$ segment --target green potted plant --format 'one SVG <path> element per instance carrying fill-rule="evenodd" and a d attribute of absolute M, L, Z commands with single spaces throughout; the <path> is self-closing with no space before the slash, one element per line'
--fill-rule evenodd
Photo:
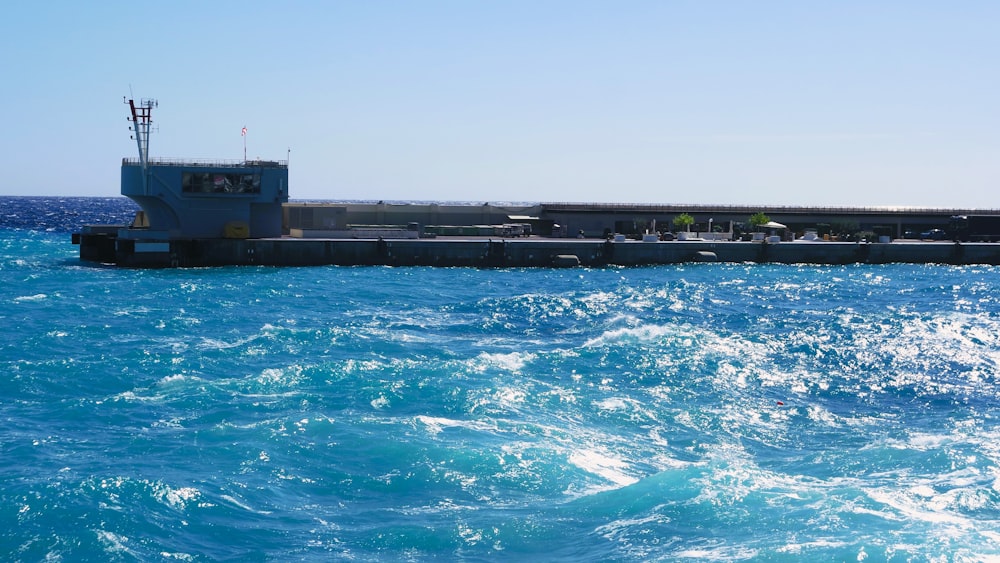
<path fill-rule="evenodd" d="M 695 223 L 694 217 L 687 213 L 683 213 L 673 218 L 672 222 L 677 230 L 683 229 L 683 233 L 689 232 L 691 225 Z M 678 237 L 682 240 L 686 238 L 686 234 L 682 234 Z"/>
<path fill-rule="evenodd" d="M 750 225 L 756 229 L 770 222 L 771 218 L 762 212 L 757 212 L 749 218 Z"/>
<path fill-rule="evenodd" d="M 749 217 L 748 222 L 754 230 L 753 240 L 764 240 L 764 234 L 759 230 L 763 226 L 771 222 L 771 218 L 762 212 L 758 212 Z"/>

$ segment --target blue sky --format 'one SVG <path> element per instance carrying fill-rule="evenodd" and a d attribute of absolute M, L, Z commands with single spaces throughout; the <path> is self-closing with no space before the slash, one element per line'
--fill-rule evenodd
<path fill-rule="evenodd" d="M 0 154 L 5 155 L 0 195 L 118 195 L 120 158 L 135 155 L 122 96 L 157 98 L 150 152 L 155 157 L 240 159 L 243 155 L 242 126 L 248 127 L 247 156 L 290 160 L 291 198 L 531 202 L 593 202 L 952 207 L 1000 208 L 1000 162 L 1000 1 L 857 1 L 412 1 L 250 2 L 20 2 L 5 6 L 0 25 Z"/>

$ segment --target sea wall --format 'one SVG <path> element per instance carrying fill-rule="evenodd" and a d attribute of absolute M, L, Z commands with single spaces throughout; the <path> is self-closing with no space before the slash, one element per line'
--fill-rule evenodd
<path fill-rule="evenodd" d="M 171 241 L 169 253 L 143 256 L 118 256 L 120 265 L 150 266 L 161 262 L 162 266 L 263 265 L 287 266 L 334 265 L 447 266 L 483 267 L 547 267 L 571 265 L 592 266 L 631 266 L 693 262 L 741 262 L 803 264 L 891 263 L 895 262 L 1000 265 L 1000 244 L 935 242 L 859 243 L 824 242 L 803 243 L 683 241 L 655 242 L 531 238 L 527 239 L 476 239 L 456 238 L 373 240 L 276 238 L 272 239 L 203 239 Z"/>

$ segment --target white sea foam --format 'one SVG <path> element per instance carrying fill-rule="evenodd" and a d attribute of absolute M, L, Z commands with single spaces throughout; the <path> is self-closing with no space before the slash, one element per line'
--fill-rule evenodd
<path fill-rule="evenodd" d="M 201 350 L 225 350 L 235 348 L 244 345 L 249 342 L 249 339 L 239 339 L 232 342 L 228 342 L 223 340 L 212 338 L 203 338 L 197 343 L 196 347 Z"/>
<path fill-rule="evenodd" d="M 116 316 L 126 316 L 143 315 L 148 314 L 152 311 L 147 307 L 131 307 L 129 308 L 116 310 L 113 314 Z"/>
<path fill-rule="evenodd" d="M 163 483 L 158 482 L 149 484 L 153 489 L 154 497 L 161 502 L 168 505 L 177 510 L 184 510 L 189 503 L 197 501 L 201 495 L 200 491 L 196 488 L 192 487 L 185 487 L 173 488 Z"/>
<path fill-rule="evenodd" d="M 791 543 L 781 546 L 775 550 L 779 553 L 786 553 L 799 554 L 803 552 L 817 548 L 842 548 L 851 544 L 844 541 L 833 540 L 829 539 L 816 540 L 798 543 Z"/>
<path fill-rule="evenodd" d="M 610 411 L 622 411 L 627 409 L 627 402 L 632 401 L 621 397 L 609 397 L 595 402 L 594 404 L 601 410 Z"/>
<path fill-rule="evenodd" d="M 627 545 L 630 541 L 631 534 L 637 529 L 651 529 L 669 524 L 672 520 L 668 516 L 658 513 L 655 513 L 639 517 L 618 519 L 608 523 L 599 525 L 594 531 L 598 534 L 610 541 L 623 543 Z"/>
<path fill-rule="evenodd" d="M 527 395 L 524 389 L 516 387 L 505 386 L 497 389 L 493 394 L 493 402 L 502 408 L 508 409 L 518 407 L 525 402 Z"/>
<path fill-rule="evenodd" d="M 671 325 L 654 325 L 647 324 L 636 327 L 627 327 L 606 331 L 598 337 L 585 341 L 582 347 L 594 347 L 605 346 L 621 342 L 630 341 L 646 342 L 663 338 L 667 336 L 676 336 L 680 333 L 678 327 Z M 690 342 L 687 338 L 685 341 Z"/>
<path fill-rule="evenodd" d="M 551 397 L 555 397 L 560 404 L 575 404 L 579 399 L 577 392 L 571 388 L 559 386 L 552 386 L 549 390 L 540 392 L 537 394 L 540 398 Z"/>
<path fill-rule="evenodd" d="M 106 530 L 94 530 L 98 539 L 105 547 L 107 551 L 118 556 L 124 553 L 131 553 L 129 546 L 130 539 L 126 536 Z"/>
<path fill-rule="evenodd" d="M 747 547 L 722 545 L 714 548 L 692 549 L 684 549 L 673 552 L 670 556 L 675 559 L 689 559 L 705 561 L 743 561 L 752 559 L 758 556 L 759 550 Z"/>
<path fill-rule="evenodd" d="M 163 377 L 160 381 L 160 384 L 166 385 L 183 382 L 187 380 L 187 376 L 183 374 L 175 374 Z"/>
<path fill-rule="evenodd" d="M 537 355 L 533 353 L 510 352 L 512 353 L 481 353 L 477 358 L 480 364 L 478 371 L 488 367 L 492 368 L 496 368 L 513 373 L 518 373 L 530 362 L 536 359 Z"/>
<path fill-rule="evenodd" d="M 266 368 L 256 377 L 256 381 L 263 386 L 271 388 L 293 387 L 299 383 L 302 377 L 302 367 L 298 365 L 292 365 L 281 368 Z"/>
<path fill-rule="evenodd" d="M 427 432 L 431 434 L 438 434 L 448 428 L 462 428 L 482 432 L 494 432 L 497 428 L 495 423 L 475 420 L 460 420 L 441 417 L 434 417 L 422 415 L 418 415 L 413 419 L 426 428 Z"/>
<path fill-rule="evenodd" d="M 261 515 L 266 515 L 271 514 L 271 511 L 263 510 L 258 510 L 253 508 L 245 502 L 238 499 L 228 494 L 221 494 L 220 498 L 237 507 L 248 512 Z"/>
<path fill-rule="evenodd" d="M 629 464 L 623 460 L 612 456 L 608 453 L 590 449 L 581 449 L 570 453 L 569 458 L 570 463 L 609 482 L 615 488 L 627 486 L 637 482 L 638 478 L 628 473 Z M 608 487 L 598 487 L 597 490 L 606 490 Z"/>
<path fill-rule="evenodd" d="M 182 561 L 194 561 L 195 557 L 190 554 L 178 552 L 167 552 L 163 551 L 158 554 L 165 559 L 174 559 Z"/>
<path fill-rule="evenodd" d="M 878 515 L 898 518 L 910 521 L 920 521 L 937 525 L 948 525 L 960 528 L 969 529 L 975 526 L 975 521 L 948 510 L 935 509 L 920 495 L 911 494 L 911 491 L 903 491 L 892 489 L 880 488 L 876 489 L 866 489 L 866 494 L 873 500 L 891 509 L 891 513 L 877 512 Z M 937 532 L 951 535 L 954 533 L 940 527 Z"/>

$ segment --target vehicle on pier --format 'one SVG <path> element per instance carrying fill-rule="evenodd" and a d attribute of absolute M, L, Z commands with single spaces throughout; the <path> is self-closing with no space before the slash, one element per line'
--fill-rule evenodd
<path fill-rule="evenodd" d="M 951 239 L 955 241 L 966 242 L 1000 242 L 1000 215 L 957 215 L 950 218 L 948 231 Z"/>

